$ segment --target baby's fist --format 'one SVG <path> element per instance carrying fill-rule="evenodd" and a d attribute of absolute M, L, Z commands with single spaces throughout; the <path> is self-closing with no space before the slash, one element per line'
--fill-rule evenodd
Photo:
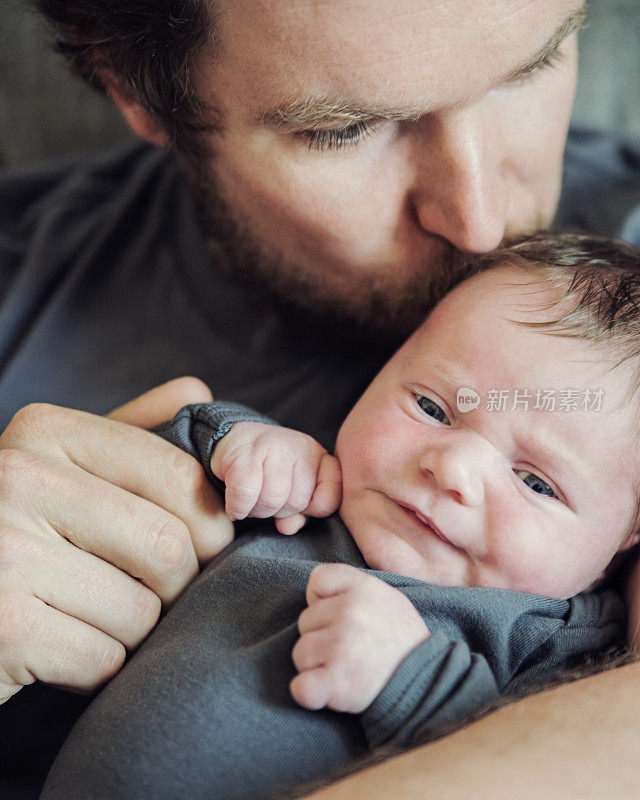
<path fill-rule="evenodd" d="M 339 462 L 311 437 L 295 430 L 261 423 L 242 422 L 235 424 L 215 448 L 211 462 L 212 473 L 225 482 L 225 502 L 227 514 L 233 519 L 242 519 L 248 516 L 260 518 L 276 517 L 276 526 L 281 533 L 293 534 L 303 526 L 306 516 L 324 517 L 337 511 L 341 500 L 341 472 Z"/>
<path fill-rule="evenodd" d="M 371 574 L 344 564 L 319 565 L 312 571 L 307 588 L 307 607 L 297 620 L 300 637 L 292 651 L 292 659 L 299 673 L 291 682 L 290 689 L 293 699 L 302 706 L 312 710 L 327 707 L 337 711 L 360 713 L 370 705 L 402 661 L 416 646 L 429 637 L 430 632 L 415 608 L 405 595 Z"/>

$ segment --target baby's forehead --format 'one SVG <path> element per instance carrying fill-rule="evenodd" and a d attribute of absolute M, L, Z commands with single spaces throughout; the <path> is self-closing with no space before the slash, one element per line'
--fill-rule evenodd
<path fill-rule="evenodd" d="M 637 359 L 621 364 L 620 351 L 609 342 L 588 339 L 577 331 L 569 332 L 560 320 L 575 307 L 575 301 L 565 299 L 565 288 L 519 267 L 507 264 L 477 274 L 460 283 L 439 303 L 417 332 L 407 355 L 426 366 L 440 359 L 462 377 L 466 374 L 491 382 L 496 376 L 514 386 L 526 386 L 532 382 L 550 382 L 551 387 L 563 381 L 575 381 L 582 387 L 591 381 L 597 387 L 604 379 L 617 403 L 636 382 Z M 634 405 L 628 413 L 636 413 Z"/>
<path fill-rule="evenodd" d="M 568 281 L 564 284 L 550 278 L 543 265 L 520 265 L 506 261 L 498 265 L 469 276 L 452 288 L 436 307 L 442 306 L 447 309 L 453 306 L 457 309 L 461 305 L 469 310 L 473 308 L 482 308 L 497 312 L 525 310 L 529 312 L 548 311 L 553 307 L 561 305 L 569 285 Z"/>
<path fill-rule="evenodd" d="M 507 263 L 473 275 L 456 285 L 438 303 L 424 321 L 418 332 L 428 330 L 430 337 L 440 334 L 448 338 L 455 334 L 457 340 L 468 338 L 470 345 L 481 336 L 499 332 L 506 333 L 511 325 L 517 324 L 533 333 L 543 323 L 562 315 L 563 311 L 561 300 L 564 293 L 542 276 L 533 275 L 521 268 Z"/>

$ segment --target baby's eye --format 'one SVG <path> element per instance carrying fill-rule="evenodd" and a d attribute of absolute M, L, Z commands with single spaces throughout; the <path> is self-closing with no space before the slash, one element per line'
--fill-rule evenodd
<path fill-rule="evenodd" d="M 447 425 L 451 424 L 446 414 L 440 406 L 434 401 L 422 395 L 416 395 L 417 404 L 424 413 L 441 423 Z"/>
<path fill-rule="evenodd" d="M 514 470 L 517 476 L 521 478 L 525 484 L 535 492 L 547 497 L 557 497 L 556 493 L 549 484 L 533 473 L 527 470 Z"/>

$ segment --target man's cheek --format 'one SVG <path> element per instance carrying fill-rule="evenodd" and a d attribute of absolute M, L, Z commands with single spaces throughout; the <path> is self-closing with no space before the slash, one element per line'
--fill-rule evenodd
<path fill-rule="evenodd" d="M 264 234 L 286 227 L 314 247 L 318 246 L 348 260 L 369 259 L 391 240 L 398 226 L 398 217 L 404 201 L 403 188 L 398 177 L 401 166 L 391 155 L 374 168 L 372 154 L 363 145 L 362 154 L 352 155 L 308 153 L 301 144 L 299 153 L 295 146 L 272 142 L 268 148 L 237 147 L 231 142 L 217 154 L 216 168 L 227 197 L 246 220 L 253 220 L 255 226 L 265 220 Z"/>

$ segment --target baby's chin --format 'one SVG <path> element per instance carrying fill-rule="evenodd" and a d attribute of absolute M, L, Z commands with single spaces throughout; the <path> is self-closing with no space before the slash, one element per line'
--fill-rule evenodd
<path fill-rule="evenodd" d="M 408 542 L 380 523 L 369 521 L 364 525 L 357 522 L 349 524 L 349 515 L 344 516 L 341 507 L 340 514 L 369 568 L 378 571 L 391 573 L 442 586 L 467 586 L 465 573 L 453 564 L 448 563 L 448 559 L 443 563 L 438 563 L 437 559 L 427 557 L 419 552 Z"/>

